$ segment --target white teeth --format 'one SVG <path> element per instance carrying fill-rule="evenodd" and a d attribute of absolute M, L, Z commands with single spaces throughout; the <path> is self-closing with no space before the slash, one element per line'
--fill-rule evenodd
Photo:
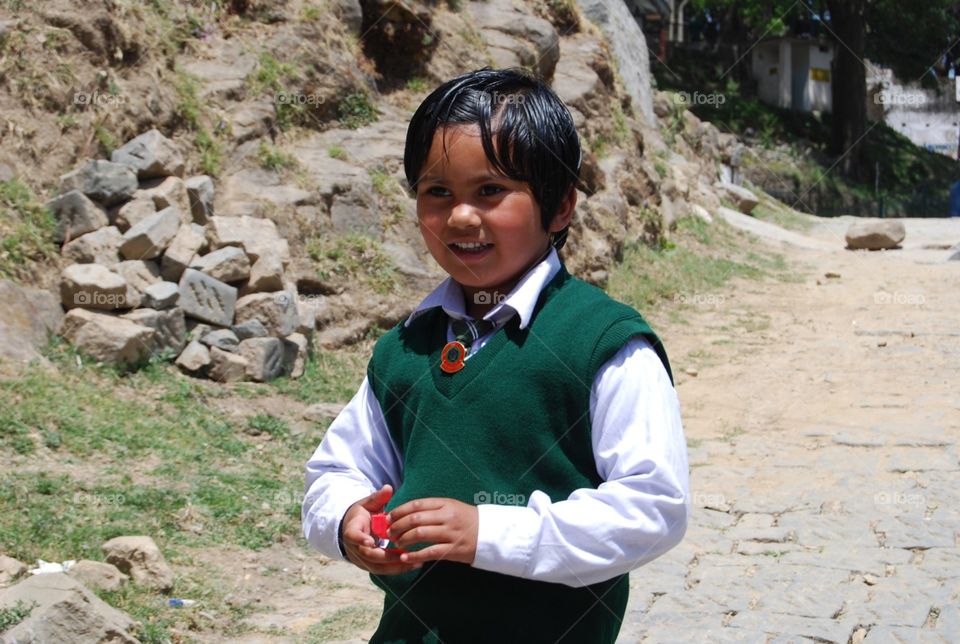
<path fill-rule="evenodd" d="M 476 250 L 487 246 L 487 244 L 479 243 L 454 243 L 453 245 L 460 249 L 467 250 Z"/>

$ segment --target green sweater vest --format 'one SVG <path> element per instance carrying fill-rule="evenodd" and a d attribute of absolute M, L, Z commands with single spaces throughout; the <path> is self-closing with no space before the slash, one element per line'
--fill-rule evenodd
<path fill-rule="evenodd" d="M 386 510 L 419 497 L 448 497 L 467 503 L 525 503 L 533 491 L 542 490 L 555 502 L 565 499 L 577 488 L 596 488 L 602 481 L 596 470 L 591 440 L 589 394 L 597 371 L 633 336 L 646 336 L 670 374 L 668 359 L 659 339 L 636 311 L 561 270 L 541 293 L 528 329 L 520 330 L 517 315 L 456 373 L 446 374 L 439 369 L 448 319 L 440 307 L 424 312 L 406 328 L 402 322 L 378 341 L 368 368 L 368 380 L 383 412 L 389 431 L 403 458 L 403 480 Z M 581 588 L 493 573 L 455 562 L 438 561 L 403 575 L 371 575 L 373 582 L 386 591 L 384 612 L 372 642 L 383 642 L 614 643 L 626 608 L 629 590 L 627 574 Z"/>

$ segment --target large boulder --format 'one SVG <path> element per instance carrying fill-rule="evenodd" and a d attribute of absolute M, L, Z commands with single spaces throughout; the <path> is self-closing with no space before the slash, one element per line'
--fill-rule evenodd
<path fill-rule="evenodd" d="M 735 204 L 737 209 L 744 214 L 750 214 L 759 204 L 759 200 L 753 192 L 741 186 L 726 182 L 718 182 L 715 186 L 720 190 L 722 195 L 727 197 Z"/>
<path fill-rule="evenodd" d="M 81 309 L 73 309 L 67 313 L 63 326 L 65 339 L 86 354 L 101 362 L 113 364 L 136 364 L 149 357 L 153 346 L 155 331 L 151 328 L 112 315 Z"/>
<path fill-rule="evenodd" d="M 250 276 L 251 270 L 251 262 L 243 249 L 233 246 L 227 246 L 202 256 L 196 257 L 189 266 L 223 282 L 230 283 L 246 280 Z"/>
<path fill-rule="evenodd" d="M 285 353 L 283 341 L 279 338 L 273 337 L 261 337 L 257 338 L 250 338 L 239 343 L 238 354 L 246 360 L 246 376 L 251 380 L 258 382 L 266 382 L 283 375 L 287 366 L 285 362 Z"/>
<path fill-rule="evenodd" d="M 90 160 L 84 165 L 60 178 L 61 193 L 77 190 L 96 202 L 109 207 L 125 201 L 132 197 L 135 192 L 139 187 L 136 174 L 129 166 L 101 160 Z"/>
<path fill-rule="evenodd" d="M 207 244 L 204 228 L 196 223 L 182 225 L 168 247 L 161 261 L 161 273 L 166 281 L 178 281 L 182 275 L 184 270 L 188 267 L 198 254 L 206 248 Z"/>
<path fill-rule="evenodd" d="M 248 364 L 246 359 L 238 353 L 230 352 L 214 347 L 209 350 L 211 363 L 209 369 L 209 378 L 217 382 L 226 383 L 239 382 L 245 379 Z"/>
<path fill-rule="evenodd" d="M 15 559 L 5 555 L 0 555 L 0 586 L 4 586 L 8 585 L 22 576 L 27 573 L 27 566 L 21 562 Z"/>
<path fill-rule="evenodd" d="M 51 212 L 56 220 L 56 227 L 54 231 L 54 240 L 62 243 L 107 226 L 109 222 L 106 211 L 98 204 L 94 202 L 78 190 L 70 190 L 46 203 L 44 207 Z"/>
<path fill-rule="evenodd" d="M 214 198 L 215 194 L 213 181 L 209 176 L 203 175 L 199 175 L 188 178 L 185 183 L 188 194 L 193 221 L 198 224 L 206 224 L 209 219 L 214 213 Z"/>
<path fill-rule="evenodd" d="M 119 229 L 114 226 L 106 226 L 82 235 L 65 244 L 62 249 L 61 253 L 64 258 L 75 263 L 95 263 L 107 265 L 111 265 L 119 261 L 119 249 L 123 239 Z"/>
<path fill-rule="evenodd" d="M 289 243 L 281 237 L 273 221 L 249 216 L 230 217 L 224 216 L 213 216 L 207 224 L 207 237 L 211 251 L 227 246 L 238 246 L 244 249 L 252 261 L 256 262 L 261 256 L 269 254 L 278 257 L 284 264 L 290 261 Z"/>
<path fill-rule="evenodd" d="M 299 321 L 296 297 L 288 291 L 278 291 L 270 293 L 259 293 L 243 296 L 236 302 L 236 324 L 240 324 L 253 319 L 259 320 L 272 336 L 285 337 L 296 331 Z"/>
<path fill-rule="evenodd" d="M 0 591 L 0 609 L 11 609 L 18 605 L 34 606 L 28 616 L 22 621 L 3 632 L 2 642 L 14 643 L 36 643 L 55 642 L 59 644 L 135 644 L 139 641 L 134 636 L 138 625 L 129 616 L 115 609 L 100 599 L 77 580 L 64 573 L 50 573 L 31 576 L 17 584 Z"/>
<path fill-rule="evenodd" d="M 125 574 L 129 575 L 137 585 L 165 592 L 172 589 L 174 581 L 173 572 L 154 541 L 148 536 L 121 536 L 108 541 L 101 546 L 107 562 L 112 564 Z"/>
<path fill-rule="evenodd" d="M 67 574 L 93 590 L 112 592 L 120 590 L 130 578 L 121 572 L 113 564 L 89 560 L 81 560 L 72 565 Z"/>
<path fill-rule="evenodd" d="M 149 180 L 141 184 L 141 189 L 135 193 L 135 199 L 143 199 L 147 198 L 152 200 L 157 211 L 172 207 L 175 208 L 183 223 L 191 223 L 192 219 L 190 207 L 190 201 L 184 181 L 178 177 L 167 177 L 162 179 Z"/>
<path fill-rule="evenodd" d="M 187 345 L 177 358 L 175 364 L 184 371 L 191 373 L 198 373 L 210 366 L 211 362 L 210 350 L 198 341 L 194 340 L 187 344 Z"/>
<path fill-rule="evenodd" d="M 140 179 L 170 176 L 182 177 L 185 167 L 184 159 L 175 143 L 164 136 L 155 128 L 136 137 L 114 151 L 111 156 L 112 162 L 127 165 L 134 169 Z"/>
<path fill-rule="evenodd" d="M 178 233 L 181 223 L 177 208 L 169 207 L 147 217 L 131 227 L 124 235 L 124 241 L 120 248 L 121 254 L 128 259 L 135 260 L 156 258 L 168 247 Z"/>
<path fill-rule="evenodd" d="M 140 308 L 123 315 L 123 318 L 152 329 L 155 331 L 150 349 L 153 355 L 159 355 L 166 352 L 178 355 L 186 344 L 186 331 L 185 318 L 183 312 L 180 308 L 173 308 L 165 310 L 158 310 L 151 308 Z"/>
<path fill-rule="evenodd" d="M 114 223 L 121 232 L 125 232 L 138 223 L 157 212 L 157 208 L 153 198 L 148 195 L 141 195 L 122 205 L 118 210 L 115 216 Z"/>
<path fill-rule="evenodd" d="M 518 8 L 509 0 L 491 0 L 487 2 L 474 2 L 466 4 L 474 23 L 481 31 L 491 56 L 498 67 L 530 67 L 544 79 L 551 79 L 560 57 L 559 36 L 551 23 Z"/>
<path fill-rule="evenodd" d="M 873 250 L 896 249 L 905 238 L 905 228 L 903 222 L 895 220 L 866 220 L 853 223 L 846 232 L 845 239 L 848 249 L 856 250 L 860 249 Z"/>
<path fill-rule="evenodd" d="M 128 284 L 122 276 L 98 264 L 74 264 L 65 268 L 61 277 L 60 288 L 61 302 L 65 309 L 80 307 L 92 309 L 109 310 L 129 308 L 133 305 L 128 299 Z"/>
<path fill-rule="evenodd" d="M 49 292 L 20 286 L 8 280 L 0 280 L 0 300 L 3 304 L 0 308 L 0 359 L 7 359 L 17 362 L 44 361 L 39 351 L 48 341 L 49 336 L 60 332 L 63 320 L 63 312 L 56 296 Z"/>
<path fill-rule="evenodd" d="M 200 320 L 221 326 L 229 326 L 233 323 L 237 302 L 237 289 L 197 270 L 188 268 L 184 272 L 179 284 L 180 298 L 180 306 L 187 315 Z"/>

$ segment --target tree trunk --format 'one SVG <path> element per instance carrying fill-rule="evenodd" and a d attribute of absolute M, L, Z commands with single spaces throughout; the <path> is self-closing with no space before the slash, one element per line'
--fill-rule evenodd
<path fill-rule="evenodd" d="M 865 22 L 864 13 L 866 0 L 827 0 L 831 18 L 830 27 L 836 40 L 833 68 L 832 101 L 832 138 L 831 153 L 842 158 L 838 166 L 843 175 L 857 181 L 870 181 L 870 169 L 866 158 L 864 137 L 867 119 L 866 106 L 866 72 L 863 61 L 865 54 Z"/>

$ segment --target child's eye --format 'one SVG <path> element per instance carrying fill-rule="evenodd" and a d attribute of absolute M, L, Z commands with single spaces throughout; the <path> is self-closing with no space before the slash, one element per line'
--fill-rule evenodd
<path fill-rule="evenodd" d="M 449 196 L 449 191 L 441 187 L 435 186 L 427 189 L 426 191 L 428 195 L 439 197 Z"/>
<path fill-rule="evenodd" d="M 502 187 L 494 185 L 485 185 L 481 187 L 481 194 L 484 196 L 490 196 L 498 194 L 504 190 Z"/>

